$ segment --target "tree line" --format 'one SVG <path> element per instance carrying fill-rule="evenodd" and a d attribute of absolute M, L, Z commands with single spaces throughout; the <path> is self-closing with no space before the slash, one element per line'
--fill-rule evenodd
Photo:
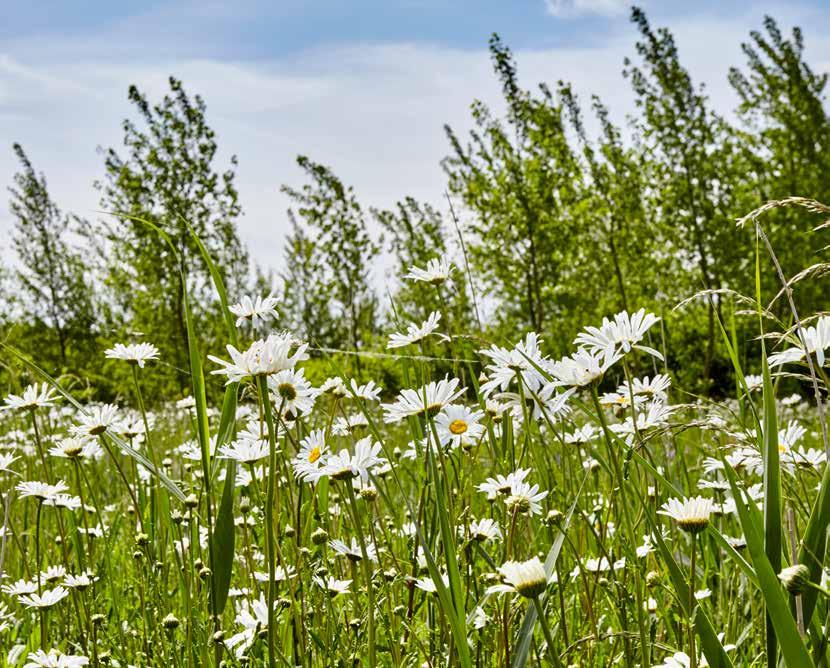
<path fill-rule="evenodd" d="M 565 352 L 579 329 L 617 311 L 644 307 L 664 316 L 660 345 L 670 352 L 665 368 L 701 393 L 729 393 L 731 380 L 720 327 L 741 329 L 742 306 L 734 294 L 755 294 L 755 239 L 734 220 L 770 199 L 802 194 L 829 203 L 830 124 L 824 95 L 828 76 L 809 67 L 800 28 L 785 34 L 771 16 L 741 45 L 745 59 L 727 72 L 739 103 L 729 119 L 714 109 L 704 87 L 683 65 L 671 31 L 651 26 L 644 12 L 634 7 L 631 17 L 639 36 L 621 72 L 635 96 L 636 112 L 618 126 L 601 99 L 580 100 L 568 81 L 548 81 L 530 89 L 520 85 L 516 57 L 496 34 L 488 43 L 494 72 L 501 85 L 505 113 L 497 114 L 480 100 L 471 103 L 472 130 L 462 134 L 447 125 L 446 201 L 426 203 L 405 196 L 389 211 L 365 206 L 329 166 L 303 155 L 296 159 L 306 178 L 302 184 L 281 186 L 292 202 L 283 254 L 268 269 L 254 265 L 235 227 L 242 210 L 235 184 L 236 157 L 221 167 L 204 100 L 171 77 L 169 93 L 155 105 L 133 85 L 128 91 L 137 119 L 123 121 L 123 146 L 102 150 L 104 177 L 96 186 L 105 215 L 91 221 L 61 210 L 21 145 L 13 145 L 20 167 L 9 190 L 17 266 L 3 270 L 0 315 L 5 341 L 32 355 L 49 370 L 72 381 L 79 393 L 90 387 L 117 398 L 123 370 L 104 362 L 101 352 L 115 341 L 147 339 L 162 350 L 154 394 L 168 397 L 188 387 L 182 290 L 184 280 L 193 298 L 198 326 L 214 352 L 224 345 L 222 318 L 208 271 L 190 229 L 198 235 L 219 268 L 232 301 L 246 293 L 276 291 L 281 299 L 279 324 L 323 350 L 382 351 L 386 343 L 381 332 L 425 319 L 435 309 L 444 313 L 444 330 L 512 343 L 530 329 L 541 333 L 551 353 Z M 766 231 L 788 277 L 813 266 L 817 275 L 827 252 L 803 215 L 783 208 L 769 216 Z M 446 253 L 457 263 L 452 282 L 438 290 L 428 284 L 382 280 L 381 264 L 397 277 Z M 402 382 L 381 358 L 346 355 L 340 361 L 354 373 L 373 376 L 393 386 Z M 795 288 L 800 311 L 813 314 L 826 306 L 823 282 L 808 272 Z M 771 273 L 762 275 L 763 293 L 786 321 L 785 305 L 771 300 L 780 287 Z M 676 311 L 676 303 L 703 290 L 707 295 Z M 15 370 L 6 366 L 1 372 L 7 383 L 16 384 Z M 166 233 L 172 247 L 162 242 L 155 227 Z"/>

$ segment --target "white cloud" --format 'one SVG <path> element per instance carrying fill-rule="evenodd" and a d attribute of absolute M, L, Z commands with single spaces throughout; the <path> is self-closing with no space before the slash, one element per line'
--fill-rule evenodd
<path fill-rule="evenodd" d="M 584 15 L 614 16 L 621 15 L 626 13 L 630 4 L 629 0 L 546 0 L 545 5 L 549 14 L 559 17 L 570 17 Z"/>
<path fill-rule="evenodd" d="M 189 91 L 200 93 L 207 101 L 209 121 L 217 132 L 223 165 L 232 152 L 239 156 L 238 185 L 245 214 L 240 224 L 241 235 L 260 264 L 279 268 L 288 201 L 278 190 L 281 183 L 299 185 L 302 177 L 293 160 L 299 152 L 329 165 L 354 188 L 364 205 L 389 206 L 407 194 L 442 205 L 445 179 L 439 164 L 449 148 L 442 127 L 447 122 L 462 133 L 469 125 L 469 103 L 477 97 L 499 108 L 499 91 L 486 50 L 468 51 L 421 44 L 388 44 L 320 49 L 278 62 L 223 62 L 162 57 L 149 62 L 106 57 L 104 44 L 100 55 L 68 63 L 65 59 L 28 60 L 12 52 L 0 53 L 0 136 L 8 143 L 0 148 L 0 184 L 9 184 L 17 167 L 9 144 L 19 140 L 38 169 L 46 173 L 53 195 L 63 208 L 91 218 L 100 206 L 92 182 L 102 176 L 102 160 L 95 147 L 121 145 L 121 120 L 132 113 L 126 98 L 127 85 L 134 82 L 154 99 L 165 93 L 168 73 L 181 78 Z M 634 110 L 629 84 L 620 75 L 623 57 L 634 54 L 635 29 L 621 19 L 618 33 L 585 47 L 556 47 L 516 52 L 521 81 L 526 85 L 561 79 L 572 81 L 583 100 L 599 93 L 619 122 Z M 739 45 L 750 29 L 761 25 L 762 11 L 756 8 L 749 16 L 673 24 L 682 59 L 697 81 L 705 81 L 714 104 L 725 112 L 735 104 L 726 79 L 727 66 L 744 62 Z M 803 22 L 811 62 L 830 62 L 830 44 L 821 41 L 822 23 L 778 12 L 783 24 Z M 4 244 L 11 221 L 7 207 L 0 204 L 0 244 Z"/>

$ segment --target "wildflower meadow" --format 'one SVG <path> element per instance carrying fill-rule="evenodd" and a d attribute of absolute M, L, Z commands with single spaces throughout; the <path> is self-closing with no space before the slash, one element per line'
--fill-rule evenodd
<path fill-rule="evenodd" d="M 636 140 L 622 140 L 598 100 L 601 140 L 588 140 L 575 97 L 565 84 L 537 93 L 518 88 L 512 54 L 494 36 L 490 51 L 508 103 L 506 127 L 476 104 L 469 146 L 452 131 L 445 213 L 406 199 L 397 211 L 376 212 L 373 225 L 351 191 L 327 168 L 302 156 L 297 163 L 311 183 L 284 190 L 292 203 L 292 231 L 276 273 L 253 276 L 233 222 L 239 213 L 232 173 L 211 172 L 216 144 L 204 121 L 205 105 L 172 79 L 170 96 L 154 108 L 137 88 L 129 92 L 144 120 L 125 123 L 125 152 L 107 152 L 100 224 L 82 223 L 58 210 L 21 147 L 15 147 L 23 166 L 12 193 L 19 280 L 0 343 L 0 666 L 485 668 L 604 666 L 683 668 L 741 666 L 827 666 L 830 659 L 830 482 L 828 422 L 830 343 L 826 251 L 829 206 L 806 178 L 759 187 L 764 160 L 792 166 L 797 142 L 772 140 L 750 156 L 734 147 L 773 136 L 740 132 L 709 113 L 677 61 L 672 38 L 633 10 L 641 61 L 625 65 L 644 109 Z M 772 22 L 766 54 L 799 59 L 800 32 L 787 42 Z M 818 85 L 806 65 L 785 71 Z M 755 78 L 735 75 L 748 101 Z M 743 178 L 727 181 L 726 164 Z"/>

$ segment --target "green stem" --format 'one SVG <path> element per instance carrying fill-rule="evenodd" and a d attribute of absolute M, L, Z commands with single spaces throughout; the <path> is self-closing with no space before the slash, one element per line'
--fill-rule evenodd
<path fill-rule="evenodd" d="M 352 512 L 353 521 L 361 550 L 361 562 L 363 574 L 366 584 L 368 595 L 368 608 L 367 612 L 368 620 L 369 650 L 369 664 L 370 668 L 375 668 L 376 662 L 374 611 L 375 606 L 374 599 L 374 592 L 372 582 L 369 559 L 365 540 L 361 526 L 353 488 L 351 481 L 346 481 L 344 485 L 347 491 Z"/>
<path fill-rule="evenodd" d="M 275 648 L 275 625 L 274 604 L 276 592 L 275 572 L 274 520 L 273 515 L 275 490 L 276 450 L 276 433 L 274 427 L 270 398 L 266 376 L 260 375 L 257 379 L 259 392 L 267 425 L 269 445 L 269 461 L 265 509 L 266 549 L 266 557 L 268 564 L 269 581 L 267 591 L 267 602 L 268 606 L 267 615 L 268 622 L 267 633 L 268 663 L 269 668 L 275 668 L 276 663 Z"/>

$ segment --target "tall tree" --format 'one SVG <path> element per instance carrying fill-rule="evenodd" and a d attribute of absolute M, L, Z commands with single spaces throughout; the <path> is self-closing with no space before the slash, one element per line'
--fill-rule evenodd
<path fill-rule="evenodd" d="M 36 171 L 21 145 L 14 143 L 13 148 L 22 168 L 14 176 L 14 186 L 9 189 L 11 194 L 10 209 L 14 219 L 12 244 L 21 266 L 16 275 L 27 315 L 45 324 L 53 334 L 59 363 L 66 368 L 69 347 L 73 341 L 90 340 L 94 317 L 92 294 L 85 282 L 85 264 L 80 254 L 70 244 L 73 217 L 63 214 L 49 194 L 45 175 Z M 42 349 L 38 355 L 44 356 Z"/>
<path fill-rule="evenodd" d="M 784 36 L 775 20 L 767 15 L 764 20 L 764 32 L 752 31 L 748 42 L 741 44 L 746 60 L 745 69 L 730 68 L 729 79 L 739 98 L 737 112 L 743 126 L 739 136 L 746 168 L 745 187 L 747 200 L 741 207 L 748 211 L 770 199 L 778 199 L 793 195 L 809 196 L 825 202 L 830 200 L 830 184 L 826 177 L 830 167 L 830 118 L 826 105 L 827 73 L 815 73 L 805 59 L 805 46 L 801 29 L 794 27 L 788 39 Z M 816 255 L 820 245 L 795 211 L 780 209 L 765 217 L 765 229 L 785 270 L 791 275 L 816 262 Z M 798 284 L 797 296 L 806 311 L 811 312 L 826 308 L 822 285 L 813 282 Z"/>
<path fill-rule="evenodd" d="M 542 331 L 555 318 L 562 317 L 565 302 L 557 294 L 570 252 L 576 242 L 577 222 L 573 217 L 571 206 L 576 199 L 581 177 L 578 161 L 568 143 L 562 107 L 546 87 L 541 86 L 541 95 L 535 96 L 520 87 L 513 55 L 495 34 L 490 41 L 491 56 L 507 108 L 506 119 L 497 119 L 480 100 L 471 105 L 475 126 L 465 146 L 451 128 L 445 127 L 453 153 L 443 161 L 451 193 L 460 198 L 474 218 L 469 225 L 473 260 L 491 294 L 499 299 L 500 320 Z"/>
<path fill-rule="evenodd" d="M 99 186 L 105 211 L 146 219 L 166 232 L 177 252 L 173 254 L 152 229 L 124 217 L 119 224 L 102 223 L 107 242 L 101 255 L 106 258 L 108 282 L 115 297 L 117 313 L 135 329 L 150 333 L 165 356 L 177 369 L 186 369 L 185 329 L 182 296 L 182 274 L 186 274 L 196 312 L 204 329 L 217 325 L 216 310 L 208 270 L 186 226 L 192 226 L 220 269 L 231 293 L 239 292 L 248 278 L 247 254 L 237 235 L 236 222 L 242 212 L 234 183 L 236 158 L 231 156 L 229 168 L 221 172 L 216 169 L 218 146 L 215 135 L 206 120 L 206 105 L 200 96 L 189 97 L 180 80 L 169 78 L 170 92 L 154 107 L 135 85 L 129 88 L 128 97 L 138 113 L 139 124 L 127 119 L 123 122 L 125 155 L 112 148 L 105 152 L 106 178 Z M 184 386 L 188 379 L 179 371 L 179 382 Z"/>
<path fill-rule="evenodd" d="M 299 309 L 293 316 L 305 326 L 307 335 L 325 345 L 336 346 L 345 342 L 353 350 L 359 350 L 370 334 L 376 330 L 377 297 L 370 285 L 371 269 L 380 252 L 380 246 L 369 234 L 365 215 L 351 187 L 346 187 L 330 168 L 299 155 L 296 161 L 310 181 L 299 189 L 283 186 L 282 190 L 292 199 L 296 207 L 289 210 L 293 231 L 288 240 L 286 264 L 290 269 L 283 276 L 286 281 L 286 290 L 296 294 L 287 296 Z"/>
<path fill-rule="evenodd" d="M 676 275 L 680 275 L 693 266 L 698 280 L 696 285 L 682 287 L 688 295 L 688 287 L 715 290 L 727 286 L 741 289 L 746 283 L 746 268 L 740 260 L 747 257 L 747 248 L 736 231 L 734 221 L 736 214 L 732 205 L 734 184 L 730 156 L 733 151 L 728 125 L 711 109 L 703 87 L 696 86 L 688 72 L 681 64 L 673 36 L 667 28 L 652 29 L 644 12 L 635 6 L 632 10 L 632 20 L 639 29 L 640 39 L 635 46 L 641 63 L 635 66 L 627 58 L 624 75 L 630 78 L 641 115 L 635 122 L 639 142 L 648 159 L 650 191 L 649 209 L 673 245 L 673 253 L 678 263 Z M 707 308 L 706 340 L 702 373 L 705 381 L 710 378 L 715 355 L 716 317 L 715 307 L 710 302 Z"/>
<path fill-rule="evenodd" d="M 599 123 L 600 135 L 594 143 L 587 135 L 580 106 L 571 86 L 560 82 L 559 91 L 581 148 L 587 183 L 580 203 L 582 226 L 592 231 L 593 243 L 585 246 L 588 261 L 579 263 L 581 269 L 590 275 L 575 276 L 594 296 L 595 302 L 607 312 L 639 306 L 652 299 L 656 290 L 656 275 L 659 268 L 654 252 L 658 242 L 655 229 L 646 216 L 644 204 L 645 194 L 641 157 L 636 150 L 625 145 L 620 129 L 611 122 L 608 110 L 596 96 L 592 98 L 591 108 Z M 608 304 L 608 292 L 616 296 Z"/>

